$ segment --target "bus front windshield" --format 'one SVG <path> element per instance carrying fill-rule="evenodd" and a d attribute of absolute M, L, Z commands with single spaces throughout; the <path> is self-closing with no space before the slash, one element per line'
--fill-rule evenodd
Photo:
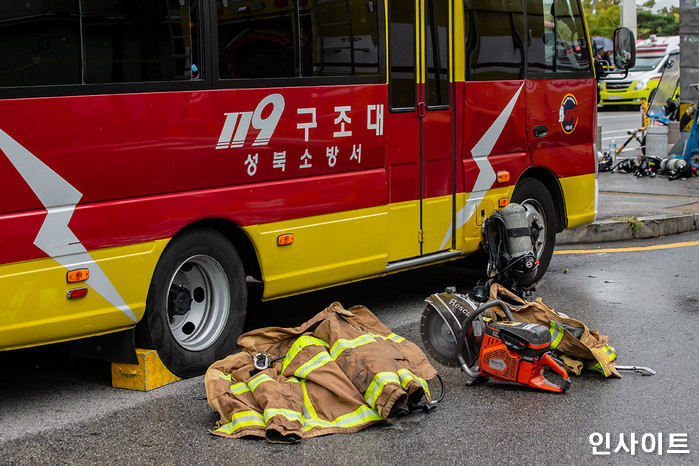
<path fill-rule="evenodd" d="M 637 56 L 636 65 L 629 71 L 634 72 L 653 71 L 658 65 L 663 57 L 647 57 Z"/>

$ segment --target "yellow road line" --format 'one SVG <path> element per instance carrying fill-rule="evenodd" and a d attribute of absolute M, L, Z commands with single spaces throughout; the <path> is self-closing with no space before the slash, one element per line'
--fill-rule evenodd
<path fill-rule="evenodd" d="M 666 249 L 699 245 L 699 241 L 693 241 L 689 242 L 685 242 L 639 247 L 615 248 L 596 249 L 588 250 L 579 249 L 575 250 L 562 250 L 554 251 L 554 254 L 558 255 L 567 254 L 584 254 L 605 253 L 628 252 L 644 251 Z"/>

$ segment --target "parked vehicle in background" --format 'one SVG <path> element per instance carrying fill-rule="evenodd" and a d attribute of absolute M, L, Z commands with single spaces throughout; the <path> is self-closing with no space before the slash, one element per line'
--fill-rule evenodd
<path fill-rule="evenodd" d="M 0 11 L 0 184 L 6 192 L 0 201 L 0 351 L 110 334 L 94 348 L 119 348 L 109 358 L 134 356 L 134 327 L 141 345 L 156 349 L 166 366 L 177 375 L 194 375 L 231 352 L 244 323 L 248 275 L 264 283 L 263 299 L 273 299 L 467 256 L 480 250 L 483 220 L 511 201 L 522 204 L 538 235 L 532 234 L 541 275 L 548 268 L 557 231 L 590 222 L 595 218 L 597 181 L 595 152 L 596 86 L 591 49 L 579 0 L 534 0 L 526 2 L 421 0 L 409 1 L 323 0 L 296 1 L 144 0 L 137 2 L 42 1 L 12 3 Z M 633 36 L 624 28 L 617 55 L 633 67 Z"/>
<path fill-rule="evenodd" d="M 650 39 L 638 41 L 636 45 L 636 65 L 629 72 L 627 77 L 623 80 L 613 79 L 603 79 L 600 83 L 600 104 L 604 107 L 616 107 L 626 105 L 640 105 L 642 101 L 650 102 L 655 92 L 661 77 L 665 65 L 673 54 L 679 54 L 679 36 L 656 37 L 652 35 Z"/>

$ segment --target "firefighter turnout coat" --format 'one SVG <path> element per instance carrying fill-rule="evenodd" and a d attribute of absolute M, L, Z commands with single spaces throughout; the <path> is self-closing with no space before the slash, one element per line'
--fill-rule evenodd
<path fill-rule="evenodd" d="M 427 382 L 438 374 L 415 344 L 390 331 L 364 306 L 356 306 L 346 310 L 338 303 L 334 303 L 298 328 L 271 327 L 248 332 L 237 339 L 242 351 L 214 363 L 207 371 L 205 379 L 208 404 L 221 415 L 213 434 L 230 437 L 252 436 L 265 438 L 271 442 L 294 442 L 302 438 L 341 432 L 355 432 L 379 421 L 391 419 L 398 413 L 405 412 L 419 404 L 421 400 L 431 401 Z M 267 369 L 257 370 L 253 364 L 253 355 L 265 353 L 272 362 Z"/>
<path fill-rule="evenodd" d="M 501 285 L 495 283 L 490 290 L 490 299 L 502 299 L 508 306 L 512 313 L 515 320 L 543 325 L 550 328 L 551 342 L 550 348 L 582 362 L 586 368 L 598 372 L 606 377 L 613 376 L 621 379 L 614 362 L 617 358 L 614 350 L 609 344 L 609 337 L 587 327 L 583 322 L 560 314 L 539 299 L 532 301 L 527 301 L 519 297 Z M 495 314 L 501 320 L 506 318 L 505 313 L 497 309 L 491 309 L 491 314 Z M 567 364 L 568 369 L 576 372 L 574 368 Z"/>

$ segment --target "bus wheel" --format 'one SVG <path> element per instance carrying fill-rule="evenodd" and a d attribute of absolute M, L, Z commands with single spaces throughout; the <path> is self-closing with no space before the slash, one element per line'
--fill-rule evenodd
<path fill-rule="evenodd" d="M 220 233 L 207 229 L 194 229 L 174 238 L 165 250 L 156 267 L 147 298 L 146 313 L 139 326 L 139 335 L 145 345 L 158 351 L 160 358 L 169 370 L 180 377 L 191 377 L 205 372 L 209 365 L 233 352 L 236 340 L 243 328 L 247 302 L 247 290 L 244 269 L 240 258 L 232 244 Z"/>
<path fill-rule="evenodd" d="M 532 178 L 526 178 L 518 184 L 512 197 L 512 202 L 521 204 L 525 209 L 530 226 L 540 228 L 540 234 L 533 244 L 539 261 L 539 270 L 533 282 L 539 281 L 546 271 L 551 260 L 555 243 L 556 228 L 554 204 L 549 192 L 541 182 Z"/>

